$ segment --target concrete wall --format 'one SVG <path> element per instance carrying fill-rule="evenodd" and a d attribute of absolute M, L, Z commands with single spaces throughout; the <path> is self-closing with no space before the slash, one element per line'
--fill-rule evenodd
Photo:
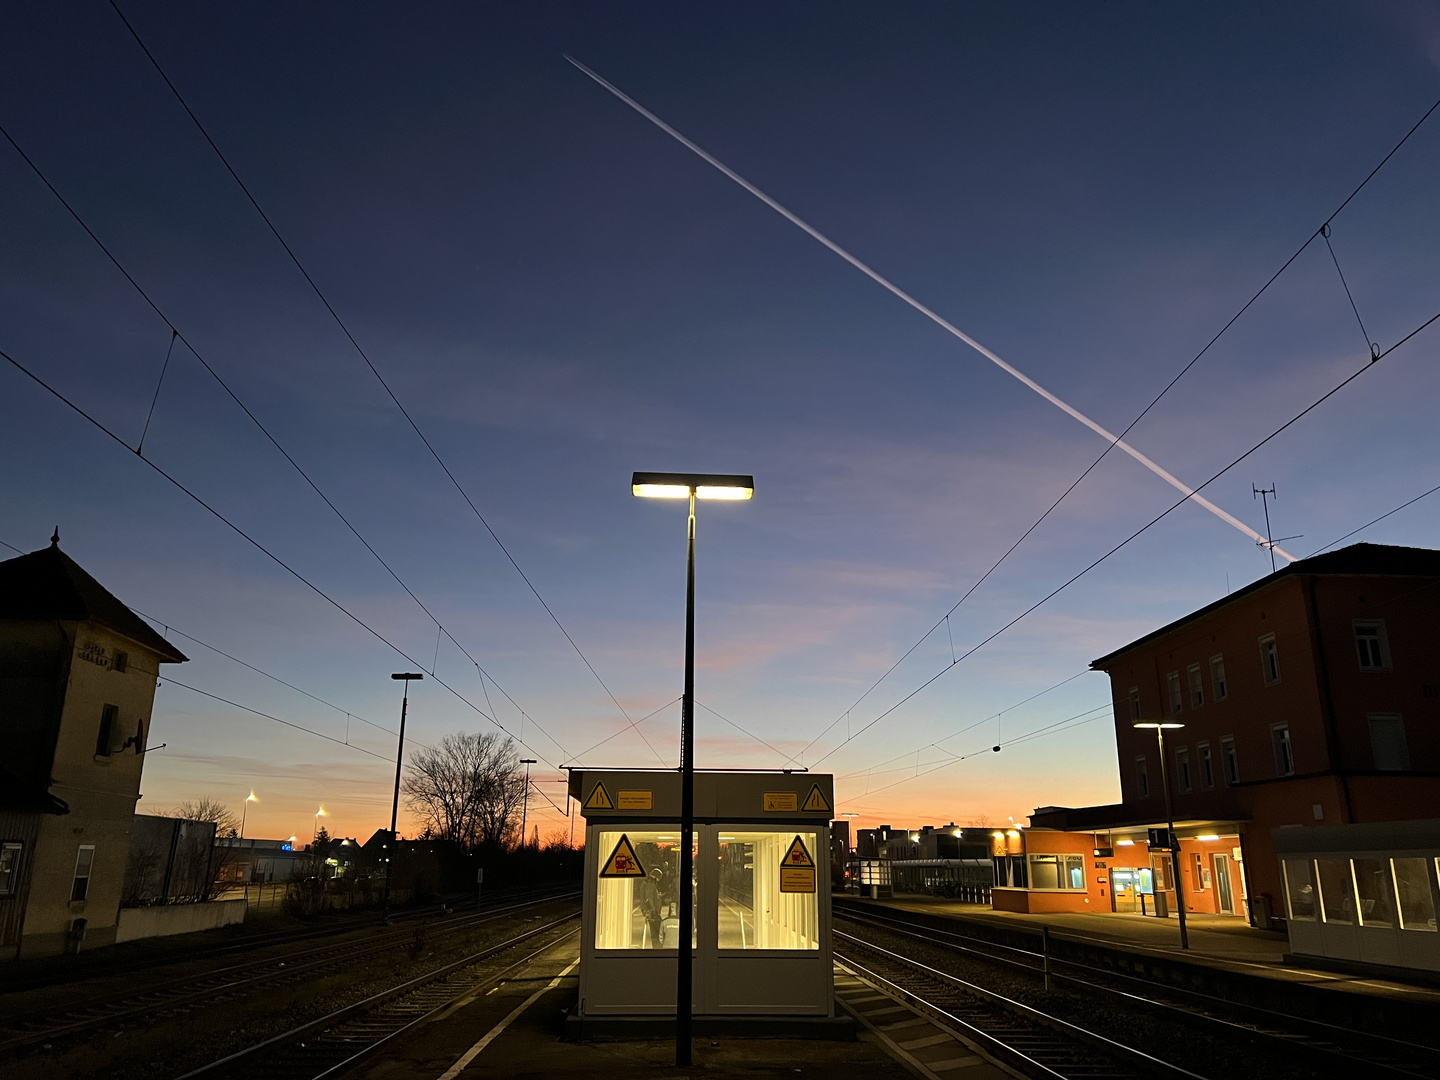
<path fill-rule="evenodd" d="M 138 939 L 195 932 L 244 922 L 247 904 L 243 899 L 121 909 L 114 938 L 115 943 Z"/>

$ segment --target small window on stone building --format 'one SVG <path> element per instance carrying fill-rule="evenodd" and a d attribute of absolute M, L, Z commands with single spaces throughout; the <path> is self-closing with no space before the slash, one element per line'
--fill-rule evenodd
<path fill-rule="evenodd" d="M 1223 655 L 1218 654 L 1210 659 L 1210 667 L 1213 699 L 1217 702 L 1226 700 L 1228 696 L 1228 686 L 1226 678 Z"/>
<path fill-rule="evenodd" d="M 82 845 L 78 848 L 70 900 L 74 902 L 84 901 L 87 897 L 92 868 L 95 849 L 93 845 Z"/>
<path fill-rule="evenodd" d="M 1128 692 L 1128 696 L 1131 719 L 1137 721 L 1141 719 L 1141 710 L 1139 688 L 1132 686 Z"/>
<path fill-rule="evenodd" d="M 1272 685 L 1280 682 L 1280 671 L 1278 663 L 1278 649 L 1274 634 L 1270 633 L 1260 637 L 1259 642 L 1262 664 L 1262 674 L 1265 685 Z"/>
<path fill-rule="evenodd" d="M 0 845 L 0 895 L 10 895 L 15 891 L 22 849 L 22 844 L 6 842 Z"/>
<path fill-rule="evenodd" d="M 112 660 L 111 666 L 111 670 L 118 673 L 125 673 L 128 669 L 128 653 L 121 651 L 116 651 Z"/>
<path fill-rule="evenodd" d="M 1145 798 L 1149 795 L 1148 775 L 1146 757 L 1142 755 L 1136 758 L 1136 780 L 1138 797 Z"/>
<path fill-rule="evenodd" d="M 1204 703 L 1203 681 L 1199 663 L 1188 665 L 1187 673 L 1189 688 L 1190 703 L 1192 708 L 1200 708 Z"/>
<path fill-rule="evenodd" d="M 1183 696 L 1179 672 L 1170 672 L 1167 677 L 1167 681 L 1169 693 L 1169 703 L 1171 713 L 1180 713 L 1183 708 Z"/>
<path fill-rule="evenodd" d="M 95 752 L 97 756 L 110 756 L 112 743 L 114 737 L 118 719 L 118 706 L 107 704 L 102 707 L 102 712 Z"/>
<path fill-rule="evenodd" d="M 1376 671 L 1390 669 L 1391 665 L 1384 622 L 1380 620 L 1356 620 L 1353 624 L 1356 648 L 1360 669 Z"/>

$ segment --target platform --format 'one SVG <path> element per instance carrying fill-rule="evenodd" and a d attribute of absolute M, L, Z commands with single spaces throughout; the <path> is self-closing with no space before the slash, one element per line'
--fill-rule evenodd
<path fill-rule="evenodd" d="M 693 1066 L 679 1070 L 674 1064 L 674 1040 L 648 1039 L 618 1042 L 575 1043 L 563 1040 L 564 1015 L 576 1002 L 575 965 L 580 955 L 576 937 L 571 937 L 539 957 L 498 988 L 487 988 L 427 1026 L 422 1032 L 380 1053 L 348 1075 L 361 1080 L 478 1080 L 499 1075 L 511 1080 L 568 1080 L 666 1078 L 689 1075 L 757 1078 L 844 1077 L 848 1080 L 895 1080 L 901 1063 L 889 1052 L 883 1039 L 865 1030 L 856 1041 L 819 1041 L 811 1039 L 712 1037 L 693 1041 Z M 969 1080 L 1008 1080 L 1004 1073 L 986 1063 L 984 1077 L 972 1076 Z"/>
<path fill-rule="evenodd" d="M 1179 947 L 1178 919 L 1126 914 L 1045 913 L 1037 914 L 999 912 L 986 905 L 918 895 L 900 895 L 890 899 L 876 900 L 847 896 L 843 899 L 925 915 L 953 918 L 1002 930 L 1037 932 L 1049 925 L 1053 936 L 1261 978 L 1419 1005 L 1440 1007 L 1440 989 L 1409 982 L 1325 970 L 1285 962 L 1289 939 L 1282 933 L 1255 929 L 1234 917 L 1199 914 L 1186 916 L 1191 947 L 1187 952 Z"/>

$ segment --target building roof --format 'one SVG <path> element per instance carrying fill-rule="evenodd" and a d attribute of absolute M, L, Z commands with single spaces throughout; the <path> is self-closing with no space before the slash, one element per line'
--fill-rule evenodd
<path fill-rule="evenodd" d="M 1274 584 L 1284 578 L 1299 575 L 1394 576 L 1440 577 L 1440 550 L 1359 543 L 1338 550 L 1298 560 L 1228 595 L 1151 632 L 1091 662 L 1090 669 L 1100 669 L 1126 652 L 1167 634 L 1191 621 L 1207 615 L 1252 593 Z"/>
<path fill-rule="evenodd" d="M 187 658 L 59 548 L 57 540 L 50 547 L 0 562 L 0 620 L 39 620 L 92 621 L 118 633 L 155 653 L 165 662 L 185 662 Z"/>
<path fill-rule="evenodd" d="M 1038 808 L 1029 816 L 1030 828 L 1072 832 L 1091 832 L 1165 826 L 1163 808 L 1155 807 L 1142 808 L 1133 803 L 1121 803 L 1081 807 L 1068 807 L 1050 806 Z M 1183 828 L 1223 821 L 1228 824 L 1237 824 L 1250 820 L 1247 814 L 1218 819 L 1176 818 L 1176 828 Z"/>

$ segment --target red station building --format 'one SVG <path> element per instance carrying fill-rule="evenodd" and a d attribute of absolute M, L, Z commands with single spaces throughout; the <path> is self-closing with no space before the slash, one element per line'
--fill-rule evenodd
<path fill-rule="evenodd" d="M 1285 886 L 1272 835 L 1276 830 L 1434 818 L 1440 805 L 1440 550 L 1359 544 L 1296 562 L 1092 662 L 1111 679 L 1122 802 L 1107 806 L 1038 808 L 1026 829 L 993 833 L 996 874 L 993 907 L 1017 912 L 1136 912 L 1175 911 L 1177 894 L 1168 852 L 1147 845 L 1149 830 L 1167 825 L 1156 730 L 1134 728 L 1142 722 L 1184 725 L 1165 732 L 1166 765 L 1180 847 L 1180 880 L 1186 911 L 1233 915 L 1265 928 L 1286 917 Z"/>

